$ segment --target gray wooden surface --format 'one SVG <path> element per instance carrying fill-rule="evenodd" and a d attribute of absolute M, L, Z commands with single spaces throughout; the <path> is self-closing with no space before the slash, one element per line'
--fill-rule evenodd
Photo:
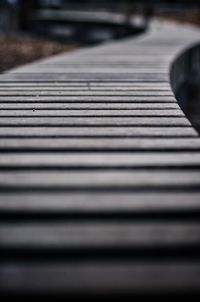
<path fill-rule="evenodd" d="M 76 51 L 70 54 L 63 54 L 13 70 L 0 76 L 0 282 L 0 293 L 7 293 L 149 293 L 183 292 L 198 291 L 200 287 L 200 138 L 182 112 L 174 96 L 169 80 L 170 65 L 182 51 L 199 40 L 200 34 L 195 28 L 153 21 L 149 30 L 143 35 Z"/>

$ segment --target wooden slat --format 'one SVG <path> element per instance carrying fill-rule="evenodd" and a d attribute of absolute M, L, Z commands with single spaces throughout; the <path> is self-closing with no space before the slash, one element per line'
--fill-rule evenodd
<path fill-rule="evenodd" d="M 113 117 L 112 115 L 108 117 L 100 116 L 93 116 L 89 117 L 85 116 L 77 116 L 71 117 L 70 115 L 66 117 L 50 117 L 46 116 L 38 117 L 10 117 L 9 119 L 6 117 L 1 117 L 0 122 L 0 126 L 35 126 L 39 127 L 40 126 L 76 126 L 74 127 L 80 126 L 84 127 L 95 126 L 145 126 L 165 126 L 169 127 L 174 126 L 186 127 L 190 126 L 190 122 L 184 117 L 177 117 L 176 119 L 172 117 L 162 117 L 162 119 L 159 117 L 139 117 L 135 116 L 127 117 L 128 116 L 122 117 Z"/>
<path fill-rule="evenodd" d="M 161 171 L 153 171 L 149 170 L 143 171 L 130 171 L 126 172 L 114 171 L 79 171 L 75 172 L 69 171 L 62 171 L 52 172 L 48 171 L 34 172 L 30 171 L 4 172 L 0 172 L 0 187 L 6 189 L 13 188 L 17 188 L 21 189 L 26 188 L 51 189 L 55 188 L 66 189 L 97 189 L 105 190 L 107 189 L 138 190 L 156 188 L 160 189 L 164 188 L 169 189 L 167 188 L 181 189 L 183 186 L 188 189 L 192 188 L 196 189 L 200 187 L 200 171 L 171 171 L 167 170 Z"/>
<path fill-rule="evenodd" d="M 100 110 L 102 109 L 96 110 L 81 109 L 73 110 L 66 109 L 64 110 L 38 110 L 40 111 L 34 110 L 2 110 L 0 111 L 0 115 L 2 118 L 5 117 L 28 117 L 41 116 L 46 118 L 49 117 L 74 117 L 72 116 L 79 117 L 94 117 L 98 116 L 102 117 L 102 118 L 107 116 L 111 117 L 116 116 L 121 116 L 125 117 L 128 116 L 133 118 L 138 117 L 145 117 L 143 116 L 155 117 L 159 116 L 166 117 L 184 117 L 183 113 L 178 110 L 165 110 L 155 110 L 157 109 L 151 110 L 142 109 L 135 111 L 137 110 L 130 110 L 132 109 L 125 110 L 121 109 L 117 110 L 118 109 Z"/>
<path fill-rule="evenodd" d="M 134 138 L 127 138 L 123 137 L 119 138 L 100 138 L 96 137 L 86 138 L 62 138 L 54 137 L 54 139 L 48 138 L 36 138 L 30 137 L 26 138 L 18 137 L 11 138 L 5 137 L 0 140 L 0 151 L 11 149 L 9 150 L 18 150 L 22 152 L 28 149 L 33 150 L 46 150 L 48 153 L 52 150 L 56 151 L 60 150 L 69 151 L 67 150 L 86 151 L 92 151 L 90 150 L 100 151 L 104 150 L 111 151 L 115 151 L 126 150 L 134 152 L 141 151 L 147 151 L 154 150 L 163 152 L 168 150 L 171 151 L 177 151 L 181 152 L 192 151 L 200 151 L 200 141 L 198 137 L 186 138 L 177 137 L 173 138 L 169 137 L 153 138 L 140 138 L 142 137 Z M 189 155 L 192 157 L 192 154 Z"/>
<path fill-rule="evenodd" d="M 155 110 L 153 111 L 160 110 L 173 110 L 178 109 L 180 115 L 184 114 L 180 110 L 178 104 L 174 103 L 147 103 L 128 103 L 124 102 L 120 103 L 105 103 L 99 102 L 91 103 L 92 102 L 85 103 L 87 102 L 73 103 L 69 102 L 61 103 L 57 102 L 47 103 L 39 102 L 41 103 L 9 103 L 5 102 L 1 104 L 1 108 L 0 115 L 7 113 L 8 116 L 11 110 L 18 112 L 18 110 L 26 111 L 27 110 L 32 110 L 31 113 L 34 114 L 36 110 L 95 110 L 97 114 L 100 110 Z"/>
<path fill-rule="evenodd" d="M 8 153 L 4 154 L 4 157 L 0 158 L 0 168 L 8 168 L 8 169 L 13 167 L 18 168 L 36 167 L 41 168 L 50 168 L 55 167 L 63 169 L 64 168 L 83 168 L 87 169 L 92 168 L 133 168 L 142 167 L 146 168 L 151 167 L 175 167 L 184 168 L 189 167 L 200 168 L 200 154 L 199 152 L 175 154 L 171 153 L 164 152 L 160 154 L 151 152 L 140 154 L 142 153 L 116 153 L 108 153 L 102 152 L 97 154 L 97 153 L 88 152 L 86 153 L 81 152 L 77 153 L 76 152 L 70 153 L 50 153 L 46 154 L 40 153 L 27 153 L 23 152 L 18 154 L 10 154 Z"/>
<path fill-rule="evenodd" d="M 151 262 L 121 261 L 109 263 L 106 261 L 91 261 L 74 263 L 57 261 L 57 263 L 26 263 L 6 262 L 0 266 L 1 276 L 1 288 L 3 292 L 21 293 L 23 288 L 23 293 L 49 293 L 47 294 L 71 293 L 75 294 L 90 293 L 96 294 L 103 293 L 144 293 L 160 293 L 164 294 L 173 292 L 182 294 L 186 293 L 197 292 L 199 289 L 199 281 L 200 267 L 199 262 L 192 261 L 188 263 L 180 262 L 175 265 L 173 261 L 164 263 L 160 261 L 155 263 Z"/>
<path fill-rule="evenodd" d="M 86 192 L 36 192 L 38 191 L 27 192 L 19 191 L 21 192 L 10 191 L 1 193 L 0 208 L 2 213 L 17 215 L 15 217 L 16 219 L 19 213 L 27 214 L 31 214 L 35 213 L 37 218 L 41 215 L 48 216 L 48 214 L 57 215 L 57 214 L 67 216 L 76 214 L 79 215 L 96 214 L 103 214 L 104 218 L 107 214 L 113 216 L 113 214 L 121 215 L 126 214 L 134 216 L 139 214 L 144 213 L 150 216 L 154 213 L 157 213 L 159 218 L 161 214 L 169 218 L 170 218 L 170 213 L 174 213 L 177 215 L 183 213 L 192 212 L 192 214 L 200 212 L 200 205 L 199 201 L 200 197 L 200 192 L 194 192 L 185 190 L 181 190 L 178 192 L 169 192 L 169 190 L 159 191 L 159 192 L 155 189 L 154 191 L 130 192 L 98 192 L 94 191 Z"/>
<path fill-rule="evenodd" d="M 27 125 L 27 127 L 22 124 L 20 127 L 16 127 L 16 125 L 9 125 L 0 127 L 0 136 L 3 137 L 53 137 L 51 136 L 58 137 L 124 137 L 175 137 L 197 137 L 196 131 L 191 127 L 179 127 L 175 126 L 168 127 L 168 125 L 164 126 L 144 126 L 139 126 L 132 127 L 124 126 L 117 127 L 117 125 L 113 126 L 109 126 L 105 127 L 105 125 L 99 125 L 95 127 L 95 125 L 90 127 L 79 125 L 79 127 L 67 126 L 53 126 L 49 125 L 49 127 L 33 125 Z"/>
<path fill-rule="evenodd" d="M 106 103 L 108 102 L 113 103 L 126 102 L 126 101 L 131 103 L 138 102 L 150 102 L 167 103 L 171 102 L 174 103 L 175 99 L 171 96 L 158 96 L 160 95 L 154 96 L 122 96 L 110 96 L 94 96 L 96 95 L 90 96 L 83 96 L 85 95 L 77 96 L 57 96 L 37 96 L 37 95 L 32 97 L 26 96 L 9 96 L 9 98 L 6 97 L 6 102 L 9 103 L 15 102 L 18 103 L 18 102 L 22 103 L 39 102 L 49 102 L 49 103 L 58 101 L 59 102 L 101 102 Z M 5 96 L 0 96 L 0 103 L 5 101 Z"/>
<path fill-rule="evenodd" d="M 85 222 L 61 222 L 54 220 L 47 222 L 24 222 L 4 223 L 0 225 L 0 238 L 1 240 L 0 249 L 15 249 L 31 248 L 48 249 L 66 249 L 75 248 L 79 249 L 94 248 L 104 249 L 109 248 L 119 248 L 123 249 L 128 248 L 168 248 L 187 247 L 196 245 L 200 247 L 200 239 L 199 235 L 200 229 L 200 224 L 193 222 L 154 222 L 150 221 L 138 222 L 126 222 L 122 221 L 118 222 L 106 222 L 108 221 L 98 222 L 91 221 Z"/>

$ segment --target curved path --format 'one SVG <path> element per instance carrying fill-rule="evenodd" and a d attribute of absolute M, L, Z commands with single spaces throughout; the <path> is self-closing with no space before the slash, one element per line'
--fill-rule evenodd
<path fill-rule="evenodd" d="M 77 51 L 71 54 L 61 55 L 20 68 L 0 76 L 0 209 L 0 261 L 0 291 L 5 292 L 64 293 L 129 292 L 138 293 L 200 290 L 200 221 L 200 139 L 178 105 L 169 82 L 169 68 L 176 57 L 187 47 L 197 42 L 200 37 L 199 32 L 193 28 L 153 21 L 150 30 L 140 37 L 127 39 Z"/>

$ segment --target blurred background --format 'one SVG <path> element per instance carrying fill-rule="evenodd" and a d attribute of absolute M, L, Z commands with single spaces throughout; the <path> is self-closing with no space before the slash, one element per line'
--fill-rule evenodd
<path fill-rule="evenodd" d="M 78 47 L 90 44 L 94 44 L 113 39 L 117 39 L 131 35 L 139 34 L 147 28 L 150 20 L 154 16 L 162 19 L 175 20 L 179 22 L 189 22 L 196 25 L 200 25 L 200 0 L 113 0 L 11 0 L 0 0 L 0 72 L 4 71 L 13 67 L 47 56 L 65 51 L 71 51 Z"/>

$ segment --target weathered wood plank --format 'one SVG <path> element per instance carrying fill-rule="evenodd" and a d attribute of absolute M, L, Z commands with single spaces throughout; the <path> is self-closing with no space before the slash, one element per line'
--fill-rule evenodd
<path fill-rule="evenodd" d="M 200 153 L 198 152 L 176 154 L 164 152 L 160 154 L 151 152 L 140 154 L 142 153 L 133 153 L 129 152 L 123 153 L 105 153 L 107 152 L 95 153 L 89 152 L 85 153 L 81 152 L 65 153 L 37 153 L 29 152 L 31 153 L 22 152 L 24 153 L 12 154 L 7 153 L 2 157 L 0 157 L 0 168 L 31 168 L 52 168 L 54 167 L 62 169 L 73 168 L 110 168 L 131 168 L 129 169 L 140 167 L 144 168 L 153 167 L 176 167 L 182 168 L 191 167 L 200 169 Z"/>
<path fill-rule="evenodd" d="M 39 151 L 40 150 L 46 150 L 47 152 L 59 150 L 64 151 L 70 150 L 77 151 L 92 151 L 90 150 L 101 151 L 105 150 L 116 151 L 125 150 L 134 152 L 141 151 L 145 151 L 145 152 L 154 150 L 162 152 L 169 150 L 170 152 L 174 151 L 182 153 L 183 152 L 200 151 L 200 141 L 198 137 L 190 138 L 189 137 L 185 138 L 178 137 L 174 138 L 168 136 L 167 139 L 163 136 L 162 138 L 140 138 L 142 137 L 134 138 L 135 137 L 129 138 L 124 137 L 118 138 L 105 138 L 96 137 L 86 138 L 62 138 L 54 137 L 54 139 L 48 138 L 36 138 L 30 137 L 26 138 L 22 137 L 18 138 L 17 137 L 11 138 L 5 137 L 0 140 L 0 151 L 11 149 L 10 150 L 16 150 L 26 151 L 27 149 Z M 189 155 L 192 157 L 192 154 Z"/>
<path fill-rule="evenodd" d="M 178 188 L 180 189 L 184 186 L 185 189 L 200 189 L 200 171 L 171 171 L 167 170 L 157 171 L 146 169 L 146 171 L 111 171 L 75 171 L 60 171 L 62 170 L 54 171 L 24 171 L 0 172 L 0 187 L 7 189 L 16 188 L 23 189 L 30 188 L 53 189 L 51 188 L 64 189 L 99 189 L 103 190 L 110 189 L 116 190 L 117 189 L 131 190 L 153 189 L 157 188 L 158 189 Z"/>
<path fill-rule="evenodd" d="M 199 262 L 189 261 L 187 263 L 180 261 L 176 264 L 172 261 L 162 262 L 138 261 L 118 261 L 114 260 L 111 264 L 107 261 L 80 261 L 78 263 L 63 261 L 57 261 L 57 263 L 33 263 L 7 262 L 2 263 L 0 267 L 1 285 L 1 290 L 14 293 L 27 292 L 55 294 L 64 293 L 91 293 L 95 294 L 102 293 L 141 293 L 179 293 L 191 293 L 199 290 L 199 283 L 200 267 Z"/>
<path fill-rule="evenodd" d="M 187 247 L 196 245 L 200 246 L 200 223 L 190 222 L 164 222 L 160 221 L 154 222 L 150 221 L 136 222 L 126 222 L 122 221 L 118 222 L 109 222 L 105 221 L 101 222 L 90 221 L 80 222 L 62 222 L 52 219 L 51 221 L 35 222 L 28 222 L 0 223 L 0 249 L 15 249 L 32 248 L 47 249 L 94 248 L 104 249 L 109 248 L 153 248 L 168 248 Z"/>
<path fill-rule="evenodd" d="M 172 103 L 176 102 L 175 98 L 172 96 L 136 96 L 103 96 L 86 96 L 82 95 L 72 96 L 37 96 L 37 95 L 32 97 L 26 96 L 9 96 L 9 98 L 2 96 L 0 96 L 0 103 L 6 101 L 7 103 L 14 102 L 26 103 L 31 102 L 57 102 L 55 101 L 62 102 L 105 102 L 103 103 L 110 102 L 116 103 L 119 102 L 132 102 L 130 103 L 137 102 L 150 102 L 167 103 L 172 102 Z"/>
<path fill-rule="evenodd" d="M 191 127 L 179 127 L 175 126 L 171 127 L 166 126 L 148 127 L 137 126 L 127 127 L 119 126 L 121 127 L 101 126 L 95 127 L 95 125 L 90 127 L 84 126 L 76 127 L 64 126 L 60 127 L 58 126 L 40 127 L 36 125 L 27 127 L 23 126 L 17 127 L 9 125 L 9 126 L 0 127 L 0 136 L 8 138 L 9 137 L 124 137 L 122 138 L 129 137 L 166 137 L 164 138 L 173 137 L 198 137 L 196 131 Z"/>
<path fill-rule="evenodd" d="M 121 116 L 125 117 L 128 116 L 134 118 L 139 117 L 143 117 L 147 116 L 156 118 L 157 116 L 166 117 L 184 117 L 184 113 L 179 110 L 172 109 L 166 110 L 168 109 L 158 110 L 155 109 L 151 110 L 141 109 L 137 110 L 131 109 L 123 110 L 125 109 L 111 109 L 107 110 L 103 109 L 96 110 L 98 109 L 80 109 L 72 110 L 68 109 L 60 110 L 52 110 L 54 111 L 48 109 L 44 110 L 37 110 L 33 109 L 21 110 L 1 110 L 0 115 L 2 118 L 6 117 L 10 117 L 11 122 L 12 121 L 11 117 L 20 117 L 24 118 L 25 117 L 34 118 L 34 116 L 41 116 L 45 119 L 49 117 L 55 118 L 56 117 L 74 117 L 72 116 L 79 117 L 104 117 L 108 116 L 111 117 L 116 116 L 121 117 Z"/>
<path fill-rule="evenodd" d="M 183 192 L 171 192 L 167 189 L 163 191 L 158 191 L 155 189 L 154 191 L 140 192 L 99 192 L 95 191 L 83 192 L 39 192 L 35 191 L 29 192 L 17 192 L 11 191 L 5 192 L 1 192 L 0 197 L 0 207 L 1 213 L 12 214 L 16 219 L 20 213 L 25 214 L 35 214 L 37 219 L 42 215 L 48 217 L 48 214 L 68 217 L 71 215 L 82 215 L 84 218 L 86 214 L 95 215 L 103 215 L 104 219 L 108 215 L 114 216 L 115 213 L 119 217 L 126 215 L 131 215 L 136 218 L 138 214 L 145 214 L 151 218 L 151 215 L 156 213 L 160 219 L 161 214 L 170 219 L 172 212 L 176 215 L 187 214 L 189 218 L 191 213 L 200 213 L 200 192 L 185 191 Z"/>
<path fill-rule="evenodd" d="M 88 102 L 74 102 L 76 103 L 71 102 L 67 102 L 61 103 L 57 102 L 47 103 L 43 102 L 29 103 L 7 103 L 6 101 L 1 103 L 1 107 L 0 114 L 3 114 L 6 109 L 9 115 L 9 110 L 22 110 L 32 110 L 32 114 L 34 114 L 34 110 L 91 110 L 96 110 L 97 114 L 99 110 L 155 110 L 153 111 L 160 110 L 178 110 L 180 114 L 184 114 L 180 110 L 178 104 L 174 103 L 149 103 L 135 103 L 127 102 L 129 103 L 124 102 L 118 103 Z"/>
<path fill-rule="evenodd" d="M 96 126 L 147 126 L 165 126 L 170 127 L 174 126 L 185 127 L 190 127 L 190 122 L 183 116 L 174 118 L 174 117 L 140 117 L 135 116 L 127 117 L 128 116 L 120 117 L 113 117 L 112 115 L 108 117 L 100 116 L 91 117 L 83 116 L 78 115 L 73 117 L 69 115 L 70 116 L 58 117 L 50 117 L 46 116 L 38 117 L 10 117 L 8 120 L 8 117 L 0 117 L 0 127 L 3 126 L 39 126 L 81 126 L 85 127 Z"/>

